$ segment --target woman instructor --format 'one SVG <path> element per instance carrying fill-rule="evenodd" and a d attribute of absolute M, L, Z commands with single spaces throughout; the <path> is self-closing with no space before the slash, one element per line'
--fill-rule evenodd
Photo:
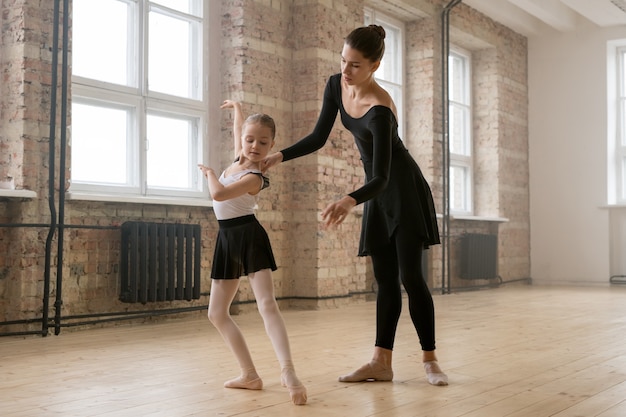
<path fill-rule="evenodd" d="M 398 136 L 398 124 L 395 104 L 388 93 L 375 81 L 374 74 L 379 67 L 383 56 L 385 32 L 381 26 L 371 25 L 354 29 L 345 39 L 341 55 L 341 73 L 330 76 L 325 89 L 321 113 L 313 132 L 288 148 L 268 156 L 260 167 L 264 171 L 279 163 L 309 154 L 321 148 L 327 141 L 338 112 L 345 127 L 353 134 L 365 171 L 365 185 L 326 207 L 321 214 L 326 226 L 341 224 L 354 206 L 364 203 L 362 227 L 358 255 L 371 257 L 378 288 L 376 306 L 376 340 L 372 360 L 350 374 L 339 377 L 340 382 L 389 381 L 393 379 L 392 354 L 397 326 L 402 307 L 401 282 L 407 292 L 410 315 L 418 335 L 423 355 L 423 362 L 429 384 L 448 385 L 448 379 L 438 365 L 435 350 L 435 324 L 433 300 L 422 273 L 422 251 L 432 245 L 440 243 L 435 209 L 431 191 L 418 166 Z"/>

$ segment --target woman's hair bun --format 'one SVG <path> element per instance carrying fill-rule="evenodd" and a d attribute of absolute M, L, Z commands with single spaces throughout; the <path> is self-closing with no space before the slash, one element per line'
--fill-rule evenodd
<path fill-rule="evenodd" d="M 371 29 L 377 33 L 378 33 L 381 38 L 384 39 L 385 39 L 386 35 L 386 33 L 383 27 L 379 25 L 371 24 L 369 26 L 370 30 Z"/>

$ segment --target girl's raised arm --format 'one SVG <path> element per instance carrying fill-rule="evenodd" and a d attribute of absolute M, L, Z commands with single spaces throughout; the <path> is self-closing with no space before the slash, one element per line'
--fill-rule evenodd
<path fill-rule="evenodd" d="M 242 128 L 244 119 L 240 103 L 232 100 L 225 100 L 221 106 L 222 109 L 227 108 L 231 108 L 234 110 L 233 121 L 233 133 L 234 147 L 235 159 L 239 156 L 242 148 L 241 143 Z"/>

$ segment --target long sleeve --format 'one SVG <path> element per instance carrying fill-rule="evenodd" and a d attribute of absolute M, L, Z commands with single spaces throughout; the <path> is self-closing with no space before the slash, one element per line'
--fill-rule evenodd
<path fill-rule="evenodd" d="M 353 198 L 360 204 L 375 197 L 381 193 L 387 188 L 390 176 L 392 156 L 392 130 L 391 111 L 386 112 L 382 112 L 370 119 L 367 128 L 371 133 L 371 151 L 370 155 L 367 149 L 361 149 L 361 153 L 364 165 L 366 165 L 367 182 L 361 187 L 348 195 Z M 367 166 L 371 162 L 371 172 Z"/>
<path fill-rule="evenodd" d="M 337 112 L 341 113 L 342 123 L 354 136 L 366 173 L 366 183 L 348 195 L 353 198 L 360 204 L 381 194 L 388 187 L 390 175 L 393 151 L 405 149 L 397 135 L 397 124 L 393 112 L 387 106 L 374 106 L 363 116 L 359 118 L 353 118 L 344 112 L 340 106 L 341 94 L 340 73 L 330 77 L 325 89 L 323 103 L 321 112 L 313 132 L 293 145 L 281 151 L 283 155 L 283 161 L 290 160 L 316 151 L 323 147 L 327 140 L 336 118 Z"/>

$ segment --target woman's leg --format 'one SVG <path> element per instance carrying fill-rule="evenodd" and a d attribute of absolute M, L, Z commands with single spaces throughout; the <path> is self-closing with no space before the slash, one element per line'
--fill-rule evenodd
<path fill-rule="evenodd" d="M 281 367 L 281 383 L 289 389 L 291 398 L 295 405 L 300 405 L 305 404 L 307 400 L 306 389 L 296 375 L 291 353 L 289 340 L 285 324 L 277 302 L 275 298 L 273 282 L 270 269 L 263 269 L 250 275 L 250 284 L 254 293 L 259 311 L 263 319 L 266 331 L 271 341 Z"/>
<path fill-rule="evenodd" d="M 370 380 L 379 381 L 389 381 L 393 379 L 392 362 L 392 353 L 398 321 L 401 313 L 402 305 L 402 299 L 400 281 L 398 276 L 397 259 L 394 246 L 390 245 L 380 249 L 371 256 L 375 278 L 378 286 L 376 306 L 376 341 L 373 356 L 371 361 L 350 374 L 339 377 L 339 382 L 357 382 Z"/>
<path fill-rule="evenodd" d="M 410 316 L 418 335 L 421 346 L 423 351 L 435 351 L 435 327 L 434 306 L 431 294 L 423 275 L 422 264 L 423 243 L 415 239 L 414 235 L 398 230 L 396 235 L 397 261 L 400 279 L 407 293 Z"/>
<path fill-rule="evenodd" d="M 219 332 L 228 346 L 235 356 L 241 369 L 241 376 L 225 382 L 224 386 L 228 388 L 262 389 L 262 381 L 257 373 L 248 348 L 242 333 L 239 328 L 230 315 L 230 306 L 237 292 L 239 284 L 239 279 L 213 279 L 211 287 L 208 315 L 209 319 Z"/>
<path fill-rule="evenodd" d="M 448 381 L 447 376 L 440 370 L 435 352 L 435 314 L 432 296 L 423 275 L 422 262 L 423 243 L 415 240 L 415 235 L 399 229 L 396 235 L 397 260 L 399 267 L 400 279 L 407 293 L 410 315 L 419 338 L 423 353 L 423 361 L 429 382 L 434 385 L 447 385 Z"/>
<path fill-rule="evenodd" d="M 379 250 L 371 256 L 374 273 L 378 288 L 376 303 L 376 340 L 375 345 L 391 351 L 394 345 L 397 326 L 402 310 L 402 296 L 399 275 L 398 260 L 393 240 L 391 244 Z"/>

